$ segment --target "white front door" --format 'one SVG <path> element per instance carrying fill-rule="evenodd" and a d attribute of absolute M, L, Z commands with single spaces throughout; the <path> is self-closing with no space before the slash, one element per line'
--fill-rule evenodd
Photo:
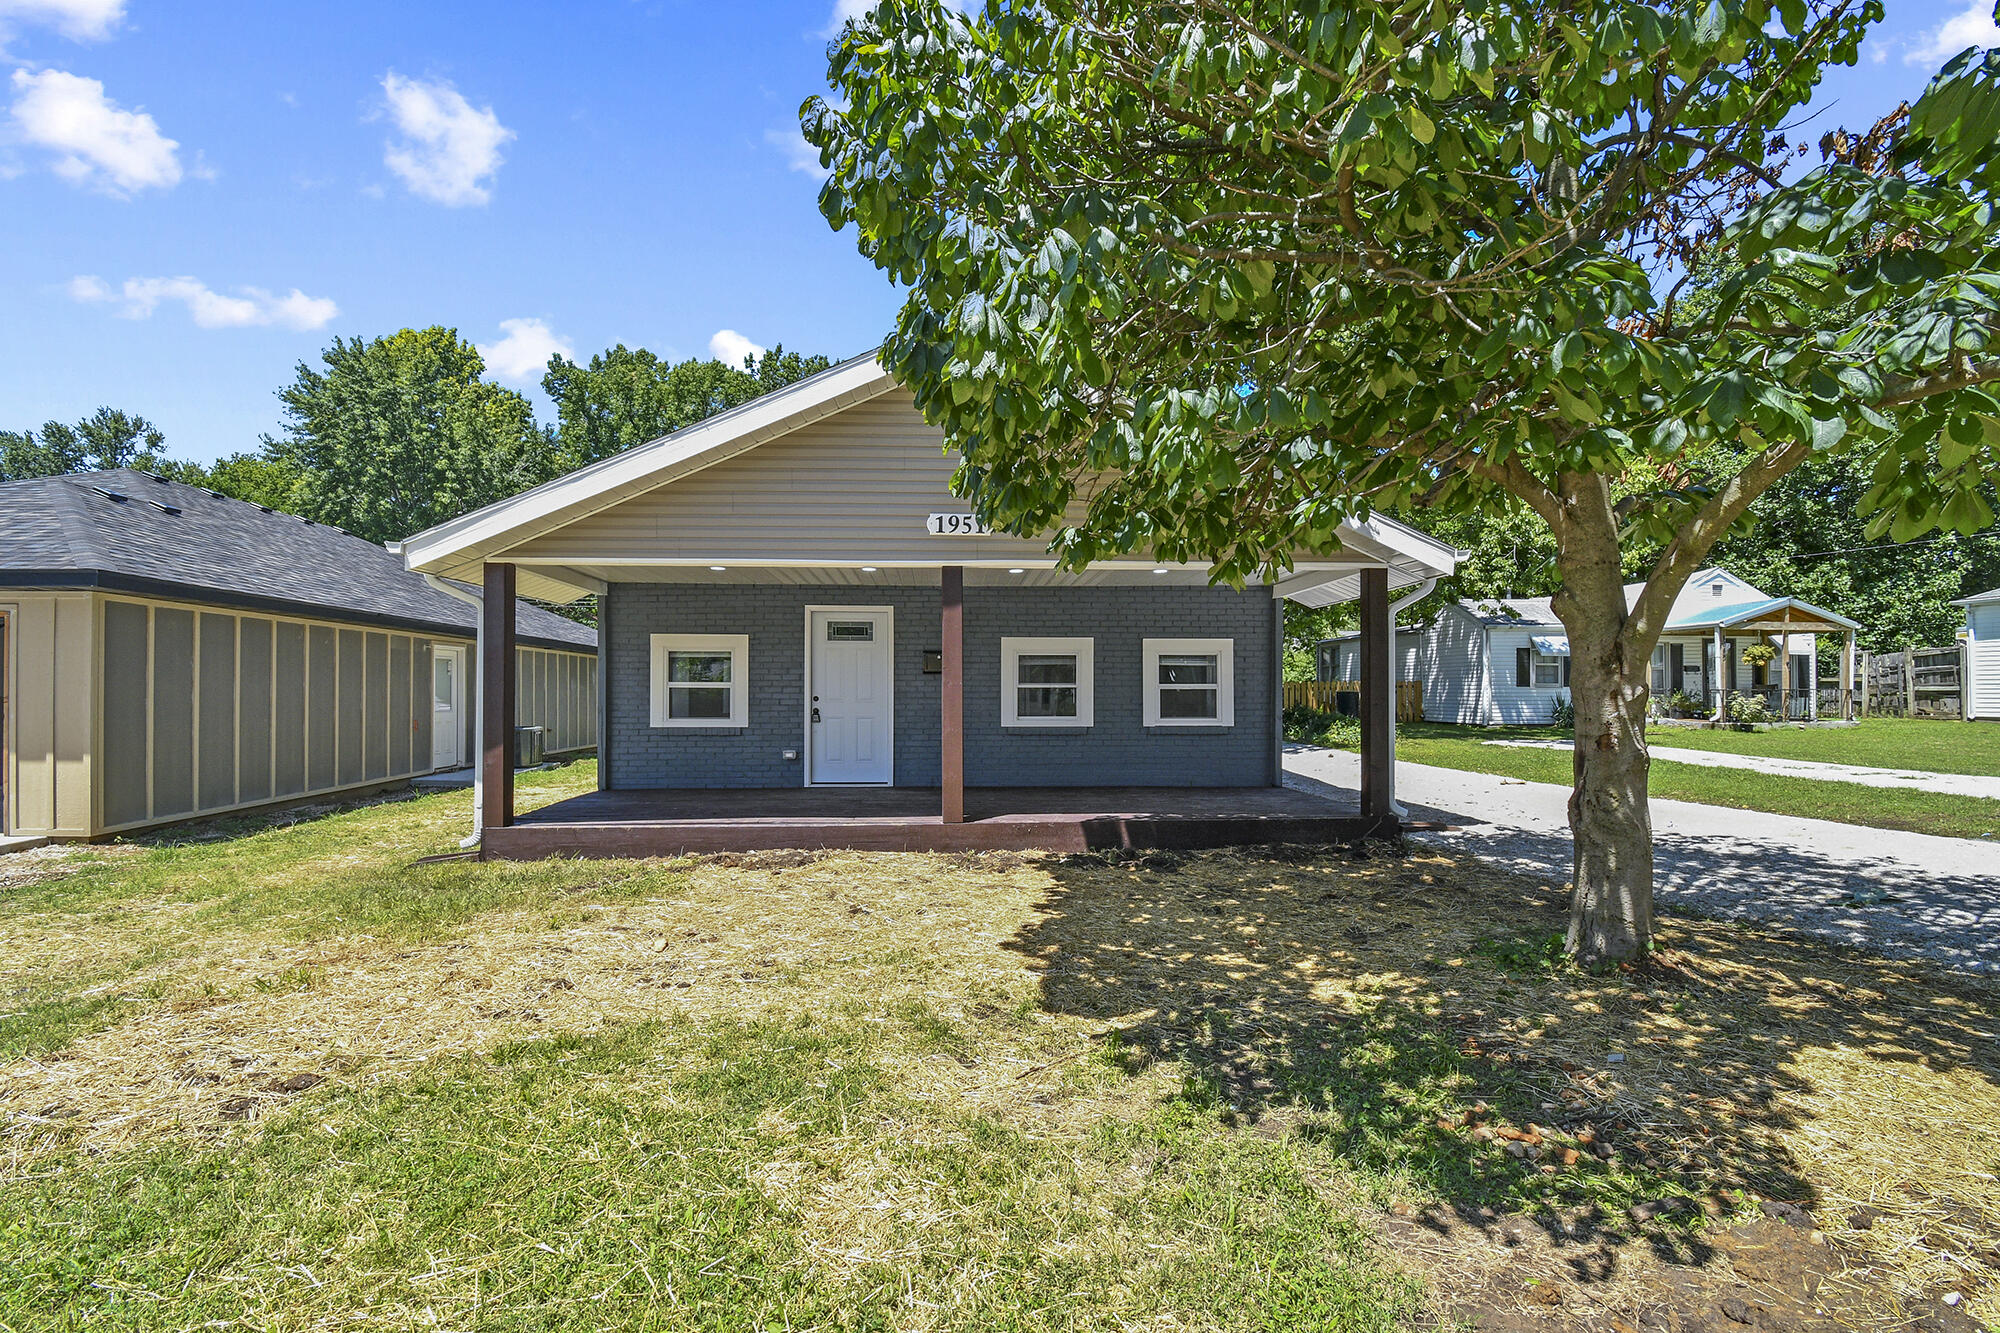
<path fill-rule="evenodd" d="M 893 617 L 888 610 L 815 610 L 809 613 L 808 677 L 809 781 L 814 784 L 889 784 L 892 780 L 893 656 Z"/>
<path fill-rule="evenodd" d="M 466 648 L 436 646 L 433 655 L 433 770 L 450 770 L 462 767 L 467 762 L 463 752 Z"/>

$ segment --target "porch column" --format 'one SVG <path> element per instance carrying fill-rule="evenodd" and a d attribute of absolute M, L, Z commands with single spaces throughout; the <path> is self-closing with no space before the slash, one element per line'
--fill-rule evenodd
<path fill-rule="evenodd" d="M 963 567 L 947 566 L 941 569 L 942 606 L 941 629 L 941 725 L 942 747 L 941 760 L 942 822 L 949 824 L 964 823 L 963 666 Z"/>
<path fill-rule="evenodd" d="M 1722 723 L 1727 722 L 1727 699 L 1728 689 L 1726 651 L 1726 642 L 1723 630 L 1719 625 L 1714 632 L 1714 659 L 1715 665 L 1713 677 L 1716 692 L 1715 721 Z"/>
<path fill-rule="evenodd" d="M 508 563 L 486 564 L 482 609 L 483 693 L 480 701 L 483 744 L 481 793 L 483 828 L 511 826 L 514 813 L 514 733 L 516 709 L 516 566 Z"/>
<path fill-rule="evenodd" d="M 1855 671 L 1855 633 L 1851 630 L 1844 634 L 1841 666 L 1840 717 L 1843 722 L 1853 720 L 1852 709 L 1852 690 Z"/>
<path fill-rule="evenodd" d="M 1790 608 L 1787 607 L 1780 636 L 1779 659 L 1780 672 L 1779 683 L 1779 712 L 1781 720 L 1789 721 L 1790 673 L 1790 631 L 1791 619 Z"/>
<path fill-rule="evenodd" d="M 1395 676 L 1392 656 L 1387 568 L 1368 568 L 1360 572 L 1360 699 L 1361 807 L 1363 816 L 1394 817 L 1394 740 Z"/>

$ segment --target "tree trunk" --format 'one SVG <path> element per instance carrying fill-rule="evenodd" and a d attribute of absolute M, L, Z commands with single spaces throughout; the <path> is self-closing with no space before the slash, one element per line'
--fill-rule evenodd
<path fill-rule="evenodd" d="M 1648 801 L 1649 757 L 1644 733 L 1648 688 L 1643 661 L 1633 670 L 1621 659 L 1617 623 L 1570 631 L 1573 700 L 1575 708 L 1574 785 L 1568 808 L 1574 843 L 1572 912 L 1566 941 L 1571 954 L 1587 965 L 1638 958 L 1649 949 L 1652 937 L 1653 846 Z"/>
<path fill-rule="evenodd" d="M 1574 785 L 1568 808 L 1573 838 L 1573 900 L 1567 943 L 1570 954 L 1587 966 L 1636 959 L 1651 947 L 1653 855 L 1647 783 L 1649 764 L 1645 733 L 1649 688 L 1648 667 L 1654 634 L 1637 643 L 1627 636 L 1628 611 L 1622 580 L 1618 534 L 1606 489 L 1593 477 L 1562 487 L 1563 522 L 1556 530 L 1562 586 L 1552 601 L 1568 632 L 1571 660 L 1571 698 L 1575 710 Z"/>

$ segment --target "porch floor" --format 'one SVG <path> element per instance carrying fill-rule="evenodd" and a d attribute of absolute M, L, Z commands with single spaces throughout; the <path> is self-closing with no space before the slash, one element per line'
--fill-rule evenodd
<path fill-rule="evenodd" d="M 938 789 L 866 787 L 803 787 L 776 789 L 673 789 L 590 793 L 517 815 L 514 825 L 486 830 L 483 854 L 501 860 L 552 856 L 644 856 L 696 852 L 838 848 L 921 851 L 1000 849 L 1074 851 L 1115 848 L 1195 848 L 1285 842 L 1346 842 L 1398 832 L 1396 820 L 1362 817 L 1357 800 L 1284 788 L 973 788 L 966 791 L 967 821 L 959 825 L 942 822 Z"/>

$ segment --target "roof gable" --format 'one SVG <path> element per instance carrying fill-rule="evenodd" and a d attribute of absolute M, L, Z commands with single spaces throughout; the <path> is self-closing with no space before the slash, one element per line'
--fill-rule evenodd
<path fill-rule="evenodd" d="M 634 566 L 899 565 L 930 568 L 948 564 L 1049 563 L 1046 540 L 1001 534 L 928 535 L 924 522 L 932 512 L 964 512 L 967 503 L 950 492 L 956 461 L 939 429 L 924 421 L 911 398 L 870 354 L 406 540 L 400 547 L 410 569 L 472 580 L 486 561 L 505 560 L 521 566 L 524 592 L 531 578 L 577 593 Z M 1393 587 L 1451 572 L 1457 552 L 1417 531 L 1378 516 L 1341 529 L 1348 552 L 1281 586 L 1286 595 L 1308 598 L 1339 580 L 1328 570 L 1376 562 L 1391 566 Z"/>

